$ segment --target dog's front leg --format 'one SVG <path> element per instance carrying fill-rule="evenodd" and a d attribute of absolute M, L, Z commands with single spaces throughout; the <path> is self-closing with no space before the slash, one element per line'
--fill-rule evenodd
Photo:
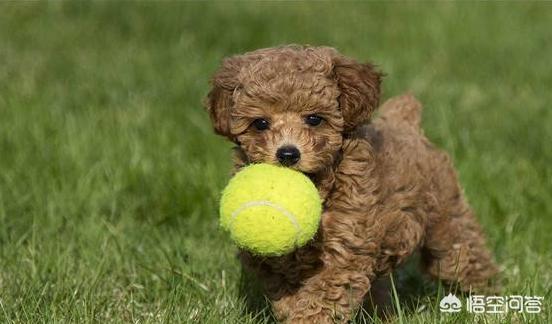
<path fill-rule="evenodd" d="M 370 288 L 370 276 L 365 273 L 346 268 L 342 268 L 327 264 L 322 272 L 308 279 L 301 288 L 292 295 L 286 296 L 274 302 L 274 310 L 278 317 L 287 323 L 338 323 L 345 322 L 350 319 L 353 314 L 362 303 L 364 297 Z"/>
<path fill-rule="evenodd" d="M 358 223 L 351 222 L 353 218 L 349 215 L 329 214 L 325 213 L 323 217 L 322 231 L 323 249 L 322 257 L 323 265 L 316 274 L 304 279 L 301 285 L 295 292 L 272 302 L 276 316 L 287 323 L 339 323 L 348 321 L 360 305 L 370 288 L 374 275 L 376 245 L 362 236 L 362 232 L 355 230 Z"/>

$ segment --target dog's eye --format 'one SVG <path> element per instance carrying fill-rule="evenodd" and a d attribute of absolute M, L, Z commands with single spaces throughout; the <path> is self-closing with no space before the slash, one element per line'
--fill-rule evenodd
<path fill-rule="evenodd" d="M 311 126 L 318 126 L 323 120 L 323 118 L 317 115 L 310 115 L 305 118 L 305 123 Z"/>
<path fill-rule="evenodd" d="M 267 120 L 260 118 L 256 119 L 252 122 L 253 127 L 260 131 L 267 130 L 269 127 L 269 123 Z"/>

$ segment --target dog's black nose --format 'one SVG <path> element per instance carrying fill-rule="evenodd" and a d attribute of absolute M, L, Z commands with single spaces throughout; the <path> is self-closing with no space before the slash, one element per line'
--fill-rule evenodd
<path fill-rule="evenodd" d="M 300 151 L 294 146 L 283 146 L 277 150 L 276 155 L 277 158 L 280 163 L 285 166 L 290 166 L 296 164 L 300 159 Z"/>

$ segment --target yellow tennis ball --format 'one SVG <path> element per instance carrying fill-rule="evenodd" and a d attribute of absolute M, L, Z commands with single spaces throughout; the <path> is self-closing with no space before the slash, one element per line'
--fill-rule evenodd
<path fill-rule="evenodd" d="M 220 205 L 221 227 L 230 232 L 231 237 L 239 247 L 248 250 L 257 255 L 274 256 L 286 254 L 303 245 L 312 239 L 318 229 L 322 207 L 321 200 L 317 189 L 306 175 L 288 168 L 266 164 L 253 164 L 242 169 L 232 178 L 223 192 Z"/>

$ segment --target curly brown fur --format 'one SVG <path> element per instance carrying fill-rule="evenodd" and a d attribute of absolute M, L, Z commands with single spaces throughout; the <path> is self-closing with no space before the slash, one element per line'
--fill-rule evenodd
<path fill-rule="evenodd" d="M 300 152 L 300 160 L 289 166 L 311 176 L 325 202 L 319 233 L 312 242 L 290 254 L 279 257 L 261 258 L 242 250 L 241 259 L 246 267 L 256 272 L 272 302 L 275 315 L 281 321 L 297 323 L 305 322 L 328 323 L 348 320 L 362 303 L 376 278 L 392 271 L 417 249 L 421 249 L 425 268 L 429 274 L 450 284 L 457 283 L 464 290 L 484 288 L 497 270 L 485 245 L 484 235 L 463 195 L 448 155 L 434 148 L 419 129 L 421 106 L 410 94 L 395 98 L 380 107 L 381 116 L 371 120 L 379 99 L 381 75 L 371 64 L 362 64 L 341 55 L 334 49 L 325 47 L 286 46 L 259 50 L 226 59 L 214 77 L 206 105 L 216 132 L 237 143 L 235 159 L 237 168 L 255 162 L 278 163 L 277 150 L 284 146 L 295 146 Z M 318 126 L 307 125 L 305 119 L 312 115 L 323 117 Z M 270 125 L 264 131 L 254 127 L 256 119 L 263 119 Z"/>

